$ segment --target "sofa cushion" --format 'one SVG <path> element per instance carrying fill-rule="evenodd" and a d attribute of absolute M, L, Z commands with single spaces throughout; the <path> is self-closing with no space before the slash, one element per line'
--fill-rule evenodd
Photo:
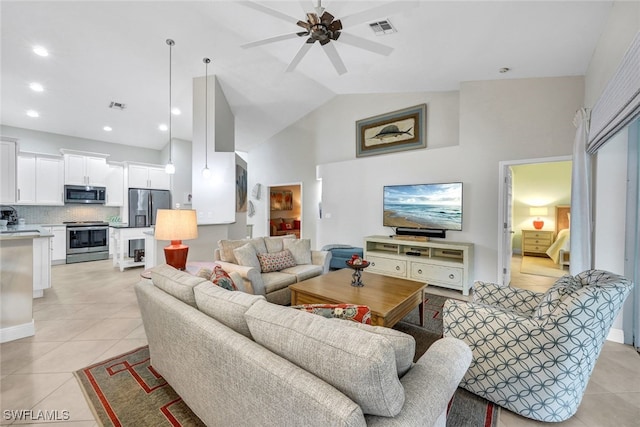
<path fill-rule="evenodd" d="M 282 273 L 284 273 L 295 276 L 295 280 L 299 282 L 305 280 L 321 275 L 323 271 L 323 267 L 318 265 L 310 264 L 306 264 L 304 265 L 298 265 L 288 268 L 281 270 Z"/>
<path fill-rule="evenodd" d="M 284 250 L 279 252 L 271 253 L 258 254 L 257 256 L 262 273 L 267 273 L 282 270 L 286 268 L 296 266 L 296 262 L 294 258 L 289 250 Z"/>
<path fill-rule="evenodd" d="M 252 338 L 244 316 L 245 312 L 257 301 L 265 299 L 260 295 L 252 295 L 241 292 L 232 292 L 215 285 L 209 281 L 205 281 L 194 288 L 194 292 L 197 309 L 237 332 L 249 338 Z"/>
<path fill-rule="evenodd" d="M 261 275 L 263 282 L 266 294 L 268 294 L 287 287 L 292 284 L 296 283 L 296 276 L 292 274 L 288 274 L 283 272 L 271 272 L 269 273 L 262 273 Z"/>
<path fill-rule="evenodd" d="M 196 307 L 196 302 L 193 288 L 207 280 L 176 269 L 166 264 L 154 267 L 151 271 L 151 279 L 154 285 L 169 294 L 187 304 Z"/>
<path fill-rule="evenodd" d="M 367 332 L 380 335 L 387 338 L 394 349 L 397 373 L 400 378 L 413 366 L 413 361 L 415 354 L 415 346 L 416 348 L 415 338 L 407 334 L 390 328 L 379 326 L 373 326 L 369 324 L 349 322 L 346 322 L 348 326 L 357 328 Z"/>
<path fill-rule="evenodd" d="M 245 314 L 248 326 L 255 341 L 277 354 L 308 371 L 332 385 L 357 403 L 365 414 L 393 417 L 401 411 L 405 400 L 404 390 L 397 375 L 394 351 L 387 338 L 344 325 L 353 322 L 334 321 L 318 316 L 311 316 L 303 312 L 265 302 L 256 302 Z"/>
<path fill-rule="evenodd" d="M 234 256 L 236 259 L 236 264 L 248 267 L 261 268 L 257 255 L 255 248 L 251 243 L 246 243 L 246 244 L 233 250 Z"/>
<path fill-rule="evenodd" d="M 287 235 L 283 236 L 264 237 L 264 244 L 265 242 L 266 251 L 270 253 L 275 252 L 279 252 L 284 250 L 283 243 L 283 239 L 295 239 L 295 235 Z"/>
<path fill-rule="evenodd" d="M 312 314 L 319 315 L 326 318 L 333 318 L 352 321 L 358 323 L 371 324 L 371 311 L 369 307 L 365 305 L 347 304 L 306 304 L 291 306 L 291 308 L 307 312 Z"/>
<path fill-rule="evenodd" d="M 220 252 L 220 260 L 223 261 L 238 264 L 238 263 L 234 255 L 233 250 L 240 247 L 246 245 L 244 244 L 251 243 L 254 247 L 257 253 L 262 253 L 267 251 L 264 240 L 262 237 L 252 239 L 232 240 L 219 240 L 218 245 Z"/>
<path fill-rule="evenodd" d="M 283 247 L 291 252 L 295 261 L 297 265 L 304 264 L 311 264 L 311 246 L 310 239 L 284 239 L 283 242 Z"/>

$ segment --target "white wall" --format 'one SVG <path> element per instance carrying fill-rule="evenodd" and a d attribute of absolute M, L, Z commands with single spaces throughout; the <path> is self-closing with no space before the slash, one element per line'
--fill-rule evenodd
<path fill-rule="evenodd" d="M 51 133 L 8 126 L 0 125 L 0 135 L 8 137 L 13 137 L 18 139 L 19 149 L 23 151 L 35 152 L 48 154 L 61 155 L 60 150 L 62 148 L 88 152 L 93 152 L 109 154 L 108 161 L 130 161 L 157 164 L 163 164 L 161 151 L 150 149 L 111 143 L 107 142 Z"/>
<path fill-rule="evenodd" d="M 264 184 L 302 181 L 304 190 L 303 234 L 314 239 L 312 245 L 317 248 L 329 243 L 346 243 L 362 246 L 363 237 L 373 234 L 391 234 L 391 229 L 382 226 L 382 186 L 389 184 L 460 181 L 464 183 L 464 223 L 462 232 L 448 232 L 447 240 L 475 242 L 475 280 L 496 280 L 498 236 L 498 167 L 500 161 L 570 155 L 575 132 L 572 121 L 576 110 L 583 105 L 583 80 L 580 76 L 554 78 L 462 83 L 460 92 L 359 95 L 339 96 L 250 152 L 250 189 L 257 182 Z M 355 159 L 355 120 L 417 104 L 427 103 L 428 115 L 427 149 Z M 258 201 L 256 216 L 249 221 L 255 223 L 254 235 L 266 235 L 266 210 L 264 201 Z M 324 219 L 318 219 L 318 206 L 321 196 Z M 316 180 L 316 164 L 322 178 L 321 182 Z"/>

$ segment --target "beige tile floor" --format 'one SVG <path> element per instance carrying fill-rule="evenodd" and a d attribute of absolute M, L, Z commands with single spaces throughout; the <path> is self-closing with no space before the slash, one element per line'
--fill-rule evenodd
<path fill-rule="evenodd" d="M 111 260 L 56 266 L 52 269 L 53 288 L 45 291 L 45 296 L 34 301 L 36 336 L 0 345 L 0 425 L 14 424 L 40 426 L 45 422 L 17 421 L 5 418 L 5 410 L 29 410 L 68 411 L 70 419 L 56 424 L 74 427 L 92 427 L 97 425 L 72 373 L 88 365 L 146 344 L 146 340 L 132 286 L 139 278 L 140 268 L 121 271 L 112 268 Z M 629 346 L 607 342 L 595 369 L 578 414 L 568 421 L 556 425 L 576 427 L 636 426 L 640 417 L 640 356 Z M 518 259 L 514 259 L 512 282 L 514 286 L 543 290 L 556 279 L 519 274 Z M 535 426 L 540 424 L 503 410 L 499 427 Z"/>

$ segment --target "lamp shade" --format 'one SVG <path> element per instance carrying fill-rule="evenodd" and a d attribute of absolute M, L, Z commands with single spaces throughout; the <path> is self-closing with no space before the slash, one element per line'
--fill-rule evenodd
<path fill-rule="evenodd" d="M 533 216 L 544 216 L 548 215 L 548 208 L 546 207 L 530 207 L 530 215 Z"/>
<path fill-rule="evenodd" d="M 158 209 L 156 219 L 155 231 L 154 235 L 157 240 L 185 240 L 194 239 L 198 237 L 197 219 L 195 210 L 186 210 Z"/>

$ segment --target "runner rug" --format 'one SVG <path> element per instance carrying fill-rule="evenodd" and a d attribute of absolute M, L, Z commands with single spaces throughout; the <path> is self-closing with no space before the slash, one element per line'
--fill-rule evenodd
<path fill-rule="evenodd" d="M 153 426 L 204 426 L 166 381 L 150 365 L 148 346 L 144 346 L 121 355 L 87 367 L 74 373 L 99 424 L 103 426 L 134 426 L 138 427 Z M 450 403 L 447 423 L 447 427 L 497 427 L 499 411 L 498 407 L 464 390 L 459 387 Z M 417 311 L 408 316 L 394 328 L 410 334 L 416 339 L 416 360 L 424 353 L 433 342 L 440 338 L 442 328 L 440 320 L 440 334 L 418 326 Z M 431 305 L 435 306 L 435 299 L 431 299 L 431 304 L 425 306 L 425 316 L 430 315 L 432 319 L 441 318 L 441 309 L 426 309 Z M 438 327 L 435 321 L 431 326 Z"/>

